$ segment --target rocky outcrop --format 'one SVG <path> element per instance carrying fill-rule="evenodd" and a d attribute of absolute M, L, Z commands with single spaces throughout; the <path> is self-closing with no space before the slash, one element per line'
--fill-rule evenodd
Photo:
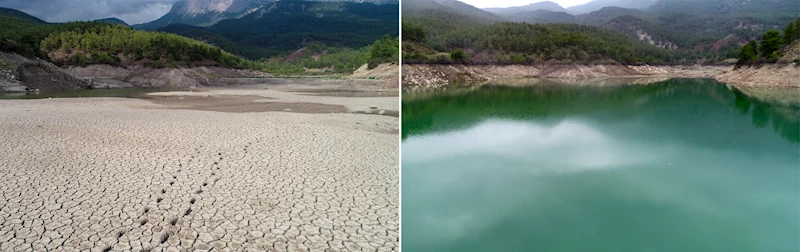
<path fill-rule="evenodd" d="M 428 87 L 433 88 L 451 85 L 451 84 L 472 83 L 477 83 L 486 81 L 490 79 L 487 74 L 471 66 L 459 65 L 404 65 L 402 71 L 402 87 Z"/>
<path fill-rule="evenodd" d="M 542 70 L 535 76 L 542 78 L 552 78 L 579 79 L 594 78 L 616 76 L 637 76 L 643 74 L 622 65 L 588 65 L 568 64 L 566 65 L 546 65 L 542 67 Z"/>

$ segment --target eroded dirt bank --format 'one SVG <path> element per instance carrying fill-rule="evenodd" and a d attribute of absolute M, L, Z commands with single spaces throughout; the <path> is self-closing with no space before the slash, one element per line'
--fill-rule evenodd
<path fill-rule="evenodd" d="M 275 77 L 268 73 L 252 70 L 231 69 L 219 67 L 165 68 L 160 69 L 138 66 L 133 66 L 125 68 L 108 65 L 73 66 L 61 68 L 43 60 L 26 58 L 17 54 L 7 53 L 0 53 L 0 92 L 63 91 L 97 88 L 148 88 L 181 89 L 201 87 L 214 87 L 257 84 L 262 83 L 264 78 Z M 339 75 L 323 76 L 297 76 L 298 78 L 319 79 L 344 79 L 348 81 L 345 85 L 352 89 L 358 89 L 362 87 L 378 90 L 398 90 L 398 83 L 399 73 L 397 64 L 386 63 L 369 70 L 366 64 L 348 76 Z"/>
<path fill-rule="evenodd" d="M 800 87 L 800 67 L 796 64 L 765 64 L 767 65 L 755 66 L 744 66 L 717 76 L 716 79 L 721 82 L 742 86 L 759 86 L 782 87 Z"/>
<path fill-rule="evenodd" d="M 60 91 L 84 89 L 91 86 L 90 82 L 74 76 L 52 64 L 43 60 L 35 59 L 30 59 L 14 54 L 0 52 L 0 92 L 15 92 L 38 91 Z"/>

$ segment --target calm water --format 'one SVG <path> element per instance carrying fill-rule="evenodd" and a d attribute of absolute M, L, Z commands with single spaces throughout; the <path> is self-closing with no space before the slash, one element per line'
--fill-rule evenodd
<path fill-rule="evenodd" d="M 613 86 L 539 85 L 524 87 L 488 86 L 470 90 L 450 90 L 436 93 L 407 95 L 403 97 L 402 188 L 402 242 L 404 251 L 786 251 L 798 251 L 800 247 L 800 112 L 796 104 L 764 102 L 711 80 L 671 80 L 654 84 Z"/>
<path fill-rule="evenodd" d="M 96 97 L 118 97 L 137 98 L 142 97 L 147 93 L 162 91 L 166 91 L 162 89 L 130 88 L 126 89 L 101 89 L 79 90 L 70 91 L 52 92 L 28 93 L 0 93 L 0 99 L 35 99 L 58 98 Z"/>

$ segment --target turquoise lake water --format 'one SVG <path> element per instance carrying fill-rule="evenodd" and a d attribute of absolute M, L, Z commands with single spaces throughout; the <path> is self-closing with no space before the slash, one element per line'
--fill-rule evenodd
<path fill-rule="evenodd" d="M 542 84 L 517 86 L 491 85 L 424 93 L 404 93 L 402 105 L 402 251 L 800 251 L 800 110 L 797 103 L 771 99 L 770 94 L 800 93 L 797 89 L 750 93 L 709 80 L 670 80 L 651 84 L 597 86 L 589 85 Z"/>

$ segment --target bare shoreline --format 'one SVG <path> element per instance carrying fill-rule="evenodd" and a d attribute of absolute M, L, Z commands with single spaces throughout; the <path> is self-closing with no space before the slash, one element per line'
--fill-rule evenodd
<path fill-rule="evenodd" d="M 747 67 L 736 69 L 730 66 L 679 65 L 675 66 L 652 66 L 644 65 L 640 66 L 610 65 L 579 65 L 575 64 L 567 65 L 417 65 L 403 64 L 402 87 L 406 90 L 424 89 L 442 87 L 454 84 L 460 84 L 481 83 L 495 80 L 521 78 L 551 79 L 570 82 L 593 80 L 628 78 L 638 80 L 680 78 L 712 78 L 722 82 L 736 85 L 800 87 L 800 78 L 795 67 L 790 65 L 780 66 L 766 66 L 752 69 Z"/>

